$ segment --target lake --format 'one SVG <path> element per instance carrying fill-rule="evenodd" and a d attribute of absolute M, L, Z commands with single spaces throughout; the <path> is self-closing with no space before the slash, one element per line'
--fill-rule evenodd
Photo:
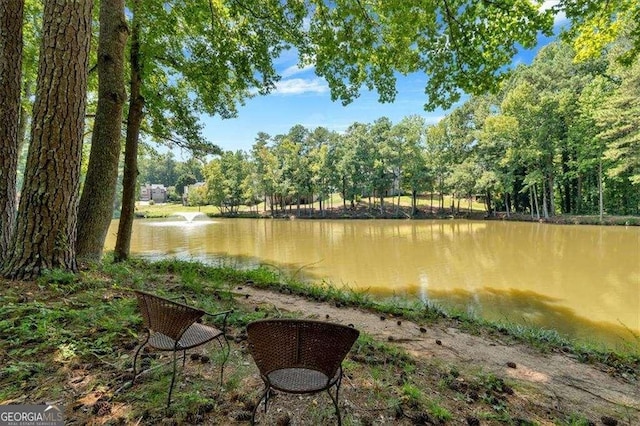
<path fill-rule="evenodd" d="M 194 218 L 141 219 L 134 222 L 131 250 L 133 255 L 152 260 L 164 258 L 193 259 L 211 264 L 245 268 L 268 265 L 296 278 L 368 291 L 379 297 L 401 295 L 467 311 L 490 320 L 502 320 L 554 329 L 569 337 L 615 346 L 631 341 L 640 334 L 640 227 L 611 227 L 490 221 L 442 220 L 343 220 L 209 219 L 201 215 Z M 113 250 L 118 224 L 114 220 L 107 236 L 106 249 Z"/>

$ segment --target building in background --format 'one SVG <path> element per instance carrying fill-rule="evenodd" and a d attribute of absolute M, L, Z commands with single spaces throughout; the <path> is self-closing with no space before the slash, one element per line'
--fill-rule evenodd
<path fill-rule="evenodd" d="M 166 203 L 168 199 L 167 188 L 162 184 L 151 184 L 147 183 L 147 184 L 141 186 L 140 195 L 140 200 L 150 202 L 148 201 L 152 201 L 155 203 Z"/>

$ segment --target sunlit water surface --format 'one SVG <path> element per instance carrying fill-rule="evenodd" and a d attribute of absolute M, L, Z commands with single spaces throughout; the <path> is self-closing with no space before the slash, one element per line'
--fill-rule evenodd
<path fill-rule="evenodd" d="M 131 245 L 131 253 L 149 259 L 174 258 L 199 260 L 212 264 L 248 268 L 266 264 L 296 277 L 312 281 L 326 281 L 338 286 L 346 285 L 353 289 L 366 290 L 380 297 L 398 294 L 465 310 L 490 320 L 506 319 L 513 322 L 554 329 L 571 338 L 605 343 L 611 347 L 637 341 L 640 334 L 640 227 L 569 226 L 493 221 L 324 220 L 209 219 L 201 215 L 193 217 L 175 217 L 159 220 L 135 220 Z M 117 224 L 113 221 L 105 248 L 114 249 Z"/>

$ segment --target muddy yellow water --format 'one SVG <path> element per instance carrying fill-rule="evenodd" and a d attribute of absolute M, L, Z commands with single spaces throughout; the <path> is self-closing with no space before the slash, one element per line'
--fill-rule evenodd
<path fill-rule="evenodd" d="M 202 260 L 210 263 L 244 267 L 266 264 L 296 277 L 369 291 L 380 297 L 399 294 L 467 311 L 491 320 L 506 320 L 554 329 L 570 337 L 618 345 L 637 341 L 640 330 L 640 227 L 557 226 L 544 224 L 484 221 L 310 220 L 195 219 L 190 221 L 181 217 L 162 220 L 137 220 L 134 225 L 131 249 L 133 254 L 152 259 L 170 257 Z M 113 249 L 117 227 L 114 222 L 109 233 L 106 249 Z"/>

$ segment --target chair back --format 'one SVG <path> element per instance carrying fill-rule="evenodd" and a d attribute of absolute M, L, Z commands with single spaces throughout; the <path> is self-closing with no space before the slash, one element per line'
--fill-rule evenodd
<path fill-rule="evenodd" d="M 191 326 L 196 320 L 204 315 L 205 311 L 177 302 L 149 293 L 134 289 L 145 327 L 151 331 L 161 333 L 177 341 L 187 328 Z"/>
<path fill-rule="evenodd" d="M 269 319 L 255 321 L 247 325 L 247 332 L 250 352 L 256 363 L 262 375 L 267 376 L 271 371 L 287 368 L 306 368 L 320 371 L 330 378 L 335 375 L 343 360 L 359 336 L 359 331 L 354 328 L 334 323 L 300 319 Z"/>

